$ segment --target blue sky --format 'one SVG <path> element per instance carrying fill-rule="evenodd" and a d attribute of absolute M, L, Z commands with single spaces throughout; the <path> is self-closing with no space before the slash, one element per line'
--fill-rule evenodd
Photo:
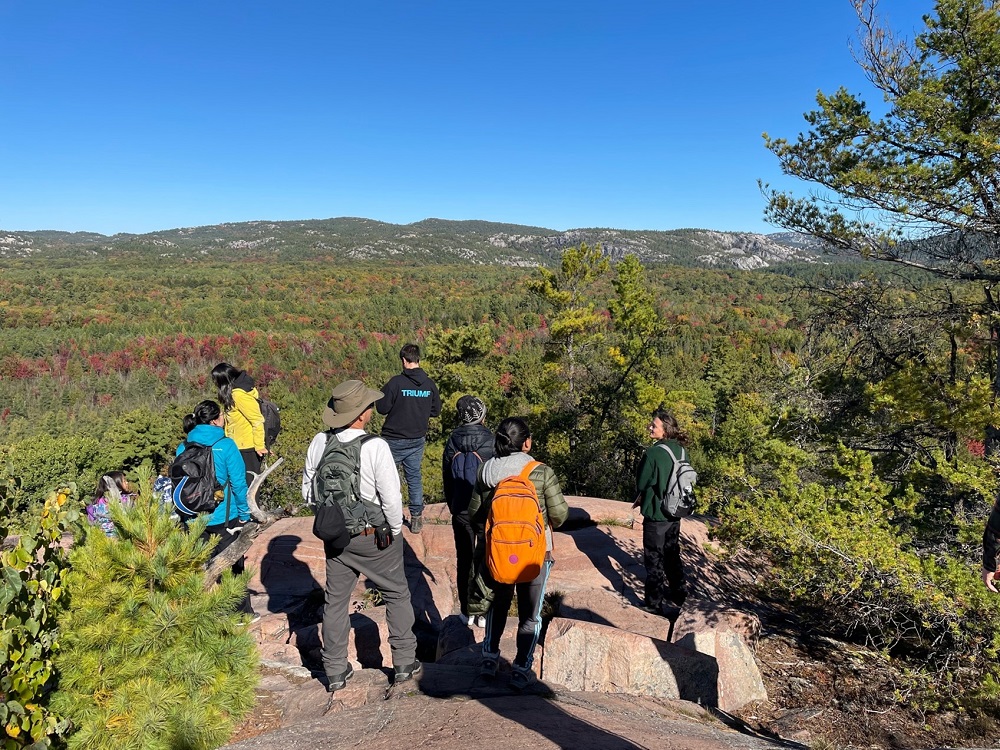
<path fill-rule="evenodd" d="M 58 3 L 0 0 L 0 229 L 135 232 L 257 219 L 278 220 L 357 216 L 401 224 L 428 218 L 493 220 L 563 229 L 586 227 L 776 231 L 763 222 L 758 178 L 777 186 L 807 189 L 782 177 L 760 134 L 793 137 L 804 128 L 803 113 L 813 107 L 816 92 L 844 85 L 877 104 L 849 51 L 857 23 L 850 0 L 685 1 L 451 2 L 304 0 L 297 2 L 151 0 L 144 2 Z M 881 0 L 894 27 L 912 36 L 931 0 Z"/>

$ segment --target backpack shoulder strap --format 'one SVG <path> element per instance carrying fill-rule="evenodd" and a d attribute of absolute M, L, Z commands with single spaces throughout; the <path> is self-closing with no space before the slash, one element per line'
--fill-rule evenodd
<path fill-rule="evenodd" d="M 667 451 L 667 452 L 672 458 L 675 465 L 677 464 L 679 460 L 687 460 L 686 452 L 683 446 L 681 446 L 681 451 L 680 458 L 677 457 L 669 446 L 665 443 L 657 443 L 657 445 Z"/>
<path fill-rule="evenodd" d="M 528 462 L 522 470 L 519 475 L 522 479 L 528 480 L 531 472 L 537 467 L 541 465 L 541 462 L 535 460 Z"/>

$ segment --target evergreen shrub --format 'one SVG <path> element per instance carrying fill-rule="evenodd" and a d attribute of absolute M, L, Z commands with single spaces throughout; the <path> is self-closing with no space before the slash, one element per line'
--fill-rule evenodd
<path fill-rule="evenodd" d="M 734 463 L 727 474 L 732 493 L 717 534 L 728 544 L 761 553 L 770 564 L 760 584 L 769 598 L 789 604 L 818 632 L 849 638 L 879 650 L 903 676 L 896 694 L 885 699 L 924 710 L 1000 707 L 1000 597 L 987 591 L 980 580 L 978 566 L 944 549 L 925 550 L 915 546 L 909 521 L 917 516 L 923 498 L 911 488 L 894 488 L 874 473 L 870 454 L 841 447 L 829 466 L 814 454 L 786 449 L 784 457 L 775 453 L 772 465 L 757 464 L 753 473 Z"/>
<path fill-rule="evenodd" d="M 96 526 L 89 529 L 84 543 L 71 552 L 72 571 L 67 582 L 72 603 L 61 619 L 62 648 L 56 660 L 60 683 L 52 705 L 72 722 L 70 748 L 214 748 L 228 741 L 236 723 L 253 708 L 259 658 L 254 639 L 246 632 L 245 617 L 235 611 L 245 594 L 249 572 L 236 577 L 227 571 L 217 584 L 206 588 L 203 568 L 214 545 L 199 540 L 205 521 L 192 522 L 187 534 L 169 517 L 169 510 L 150 493 L 148 472 L 141 472 L 141 494 L 130 508 L 112 503 L 111 514 L 117 536 L 108 538 Z"/>

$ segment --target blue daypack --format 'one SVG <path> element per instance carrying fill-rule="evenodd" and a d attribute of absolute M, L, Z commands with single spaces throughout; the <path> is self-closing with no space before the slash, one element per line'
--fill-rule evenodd
<path fill-rule="evenodd" d="M 453 456 L 450 467 L 453 490 L 449 499 L 449 507 L 452 513 L 465 512 L 468 508 L 472 493 L 476 484 L 479 468 L 483 464 L 483 460 L 476 451 L 458 452 Z"/>

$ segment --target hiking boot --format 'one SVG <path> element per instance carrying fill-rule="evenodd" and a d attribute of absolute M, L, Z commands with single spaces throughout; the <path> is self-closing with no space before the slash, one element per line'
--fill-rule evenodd
<path fill-rule="evenodd" d="M 499 663 L 499 653 L 495 655 L 484 655 L 481 665 L 480 676 L 488 678 L 494 678 L 497 674 Z"/>
<path fill-rule="evenodd" d="M 534 677 L 533 673 L 530 669 L 513 665 L 511 673 L 510 686 L 517 691 L 522 691 L 533 681 Z"/>
<path fill-rule="evenodd" d="M 396 684 L 407 681 L 418 675 L 422 672 L 422 664 L 419 660 L 415 660 L 412 664 L 405 666 L 398 666 L 394 668 L 394 684 Z"/>
<path fill-rule="evenodd" d="M 326 688 L 327 692 L 331 693 L 344 688 L 347 682 L 354 674 L 353 666 L 349 665 L 347 670 L 336 675 L 329 677 L 328 684 Z"/>
<path fill-rule="evenodd" d="M 412 533 L 417 534 L 421 533 L 423 525 L 423 520 L 421 515 L 415 515 L 411 516 L 410 523 L 410 529 Z"/>

